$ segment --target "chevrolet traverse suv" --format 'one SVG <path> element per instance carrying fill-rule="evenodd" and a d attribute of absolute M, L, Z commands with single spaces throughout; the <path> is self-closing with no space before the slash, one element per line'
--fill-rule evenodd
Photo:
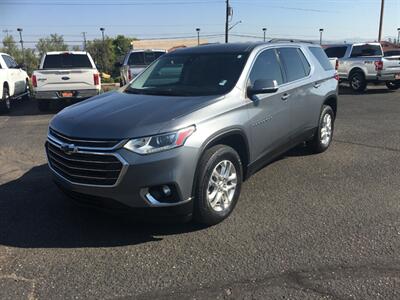
<path fill-rule="evenodd" d="M 177 50 L 164 55 L 154 62 L 128 85 L 114 92 L 105 93 L 64 109 L 53 118 L 50 124 L 46 146 L 49 166 L 59 187 L 71 197 L 84 203 L 104 207 L 150 211 L 163 215 L 189 216 L 201 223 L 209 225 L 216 224 L 230 215 L 238 200 L 243 180 L 281 154 L 300 143 L 306 142 L 311 151 L 318 153 L 325 151 L 331 144 L 337 107 L 338 83 L 335 71 L 321 47 L 310 43 L 283 41 L 258 44 L 215 44 Z"/>

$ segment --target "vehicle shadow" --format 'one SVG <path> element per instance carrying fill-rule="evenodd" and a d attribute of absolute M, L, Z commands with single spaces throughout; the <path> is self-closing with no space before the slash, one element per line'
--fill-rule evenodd
<path fill-rule="evenodd" d="M 29 99 L 31 100 L 13 100 L 12 103 L 11 112 L 10 110 L 9 116 L 13 117 L 14 116 L 23 116 L 46 115 L 52 115 L 57 113 L 66 107 L 71 104 L 65 104 L 60 101 L 61 102 L 52 103 L 48 111 L 43 112 L 38 110 L 36 101 L 33 99 Z"/>
<path fill-rule="evenodd" d="M 339 95 L 362 95 L 367 94 L 365 95 L 385 94 L 389 94 L 397 91 L 389 90 L 386 86 L 382 85 L 373 86 L 375 85 L 369 85 L 366 90 L 362 93 L 358 93 L 353 91 L 349 86 L 345 85 L 340 85 L 339 90 Z"/>
<path fill-rule="evenodd" d="M 162 240 L 162 236 L 196 231 L 205 228 L 191 223 L 170 223 L 166 224 L 146 222 L 135 222 L 125 217 L 110 214 L 93 209 L 85 208 L 74 204 L 61 193 L 52 181 L 47 165 L 42 165 L 33 168 L 16 180 L 0 185 L 0 245 L 25 248 L 67 248 L 90 247 L 109 247 L 138 244 Z"/>

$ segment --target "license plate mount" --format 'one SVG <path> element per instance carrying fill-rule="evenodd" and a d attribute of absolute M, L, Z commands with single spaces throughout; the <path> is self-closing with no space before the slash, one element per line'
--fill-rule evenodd
<path fill-rule="evenodd" d="M 64 91 L 60 92 L 60 93 L 63 98 L 72 98 L 74 95 L 75 94 L 71 91 Z"/>

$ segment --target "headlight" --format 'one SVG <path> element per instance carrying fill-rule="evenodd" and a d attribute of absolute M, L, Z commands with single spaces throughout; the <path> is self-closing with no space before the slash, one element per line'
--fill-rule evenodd
<path fill-rule="evenodd" d="M 191 126 L 174 132 L 172 132 L 149 137 L 145 137 L 129 140 L 124 146 L 125 149 L 132 151 L 139 154 L 149 154 L 163 151 L 171 149 L 178 147 L 183 146 L 188 137 L 195 131 L 195 126 Z"/>

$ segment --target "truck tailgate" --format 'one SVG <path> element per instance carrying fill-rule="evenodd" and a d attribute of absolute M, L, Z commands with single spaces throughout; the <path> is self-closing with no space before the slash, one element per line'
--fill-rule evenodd
<path fill-rule="evenodd" d="M 91 69 L 73 69 L 69 70 L 44 70 L 34 71 L 37 78 L 37 89 L 44 91 L 84 90 L 85 89 L 95 89 L 96 87 L 94 83 L 94 74 L 97 74 L 97 70 Z"/>

